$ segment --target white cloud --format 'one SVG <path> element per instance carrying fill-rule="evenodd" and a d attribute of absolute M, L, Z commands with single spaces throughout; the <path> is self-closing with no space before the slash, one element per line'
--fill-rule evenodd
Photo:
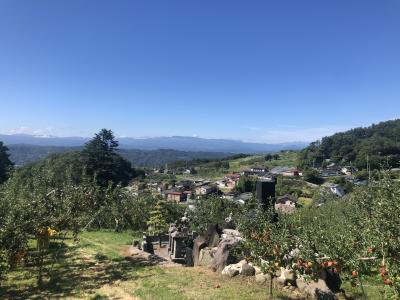
<path fill-rule="evenodd" d="M 349 126 L 327 126 L 321 127 L 303 128 L 291 126 L 281 126 L 277 128 L 261 128 L 255 127 L 259 133 L 257 136 L 252 135 L 251 141 L 255 142 L 272 143 L 276 143 L 295 142 L 299 141 L 304 142 L 311 142 L 320 139 L 320 138 L 334 134 L 334 133 L 344 131 L 353 127 Z M 254 131 L 250 125 L 245 127 L 251 131 Z"/>
<path fill-rule="evenodd" d="M 93 134 L 82 130 L 77 130 L 73 128 L 67 127 L 58 127 L 56 128 L 49 126 L 42 128 L 33 128 L 25 125 L 21 126 L 2 131 L 1 133 L 6 134 L 27 134 L 42 137 L 59 136 L 59 137 L 82 136 L 89 136 Z"/>

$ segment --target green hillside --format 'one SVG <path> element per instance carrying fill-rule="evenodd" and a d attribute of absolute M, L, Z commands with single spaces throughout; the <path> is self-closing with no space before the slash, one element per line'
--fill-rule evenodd
<path fill-rule="evenodd" d="M 400 167 L 400 119 L 378 123 L 368 127 L 355 128 L 345 132 L 335 134 L 331 136 L 325 137 L 320 141 L 314 142 L 302 151 L 300 155 L 300 167 L 311 167 L 314 163 L 321 164 L 327 159 L 331 159 L 334 162 L 345 164 L 352 164 L 361 170 L 367 168 L 367 159 L 372 169 L 377 169 L 383 166 L 396 167 Z"/>

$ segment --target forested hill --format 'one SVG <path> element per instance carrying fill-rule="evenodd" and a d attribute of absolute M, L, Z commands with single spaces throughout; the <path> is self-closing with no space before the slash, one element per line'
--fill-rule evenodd
<path fill-rule="evenodd" d="M 383 166 L 400 167 L 400 119 L 378 123 L 368 127 L 361 128 L 357 128 L 344 132 L 335 134 L 331 136 L 325 137 L 320 141 L 314 142 L 302 151 L 300 155 L 300 167 L 311 167 L 314 163 L 321 163 L 326 159 L 330 159 L 335 162 L 343 164 L 347 164 L 351 163 L 359 169 L 366 169 L 368 158 L 371 168 L 375 169 Z"/>
<path fill-rule="evenodd" d="M 196 159 L 213 159 L 224 158 L 232 155 L 232 153 L 193 151 L 181 151 L 168 149 L 150 150 L 124 149 L 120 149 L 119 152 L 124 158 L 131 162 L 132 166 L 137 167 L 156 167 L 163 166 L 167 163 L 179 161 L 188 161 Z M 66 147 L 48 146 L 26 145 L 8 145 L 11 161 L 17 166 L 21 166 L 41 160 L 51 154 L 58 153 L 63 153 L 71 151 L 81 150 L 83 147 Z"/>

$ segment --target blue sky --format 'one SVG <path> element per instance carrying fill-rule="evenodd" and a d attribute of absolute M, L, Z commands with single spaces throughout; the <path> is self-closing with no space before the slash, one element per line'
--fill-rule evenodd
<path fill-rule="evenodd" d="M 67 136 L 90 136 L 101 128 L 111 128 L 119 136 L 143 137 L 180 135 L 213 138 L 228 138 L 263 142 L 309 141 L 337 131 L 400 117 L 400 1 L 396 0 L 274 1 L 102 1 L 98 0 L 32 1 L 2 0 L 0 6 L 0 133 L 28 133 Z"/>

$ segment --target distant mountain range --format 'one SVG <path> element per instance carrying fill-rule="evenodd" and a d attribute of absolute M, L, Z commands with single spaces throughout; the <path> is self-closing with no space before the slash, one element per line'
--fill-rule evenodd
<path fill-rule="evenodd" d="M 122 156 L 132 163 L 133 167 L 151 167 L 149 168 L 164 166 L 166 163 L 170 163 L 178 161 L 190 161 L 196 159 L 219 159 L 228 157 L 232 155 L 231 153 L 195 151 L 183 151 L 167 149 L 149 150 L 125 149 L 120 149 L 119 152 Z M 10 158 L 17 167 L 23 166 L 27 164 L 32 163 L 45 158 L 49 155 L 55 153 L 63 153 L 73 151 L 81 150 L 82 146 L 78 147 L 44 146 L 21 144 L 13 144 L 8 146 L 10 154 Z"/>
<path fill-rule="evenodd" d="M 309 143 L 299 142 L 274 144 L 254 143 L 245 142 L 237 140 L 221 139 L 207 139 L 192 137 L 172 136 L 174 137 L 135 138 L 118 138 L 121 149 L 155 150 L 160 149 L 170 149 L 182 151 L 197 151 L 214 152 L 237 153 L 253 153 L 276 152 L 282 150 L 300 150 L 307 146 Z M 91 138 L 79 137 L 47 137 L 22 134 L 17 134 L 13 135 L 0 135 L 0 141 L 3 141 L 6 145 L 23 144 L 41 146 L 72 147 L 79 147 L 84 145 Z"/>

